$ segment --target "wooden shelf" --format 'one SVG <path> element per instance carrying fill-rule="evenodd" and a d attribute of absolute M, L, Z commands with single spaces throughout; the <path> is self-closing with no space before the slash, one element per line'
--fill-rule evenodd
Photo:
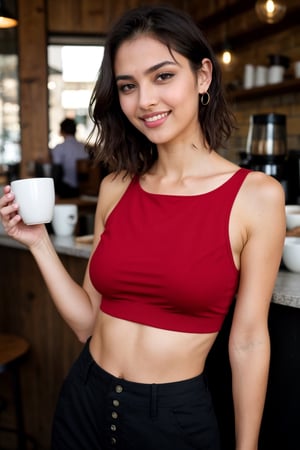
<path fill-rule="evenodd" d="M 294 79 L 285 81 L 281 83 L 271 84 L 265 86 L 252 88 L 253 89 L 239 89 L 226 92 L 228 96 L 231 101 L 252 100 L 256 99 L 260 97 L 267 97 L 290 93 L 295 92 L 299 92 L 300 86 L 300 78 L 298 79 Z"/>

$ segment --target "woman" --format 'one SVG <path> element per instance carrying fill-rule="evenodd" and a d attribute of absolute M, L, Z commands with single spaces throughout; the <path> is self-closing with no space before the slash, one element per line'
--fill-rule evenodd
<path fill-rule="evenodd" d="M 263 173 L 246 171 L 216 153 L 230 135 L 234 123 L 222 94 L 220 69 L 209 45 L 189 16 L 167 7 L 143 7 L 126 13 L 108 34 L 102 67 L 92 98 L 91 107 L 97 135 L 95 153 L 96 159 L 108 164 L 112 172 L 101 183 L 96 214 L 93 249 L 82 288 L 75 283 L 63 267 L 43 226 L 24 226 L 8 186 L 0 202 L 2 221 L 8 234 L 28 246 L 40 268 L 58 310 L 85 346 L 63 386 L 54 421 L 52 449 L 162 449 L 199 450 L 220 448 L 217 425 L 203 373 L 206 359 L 235 295 L 236 302 L 229 344 L 236 426 L 236 450 L 256 450 L 266 388 L 269 362 L 268 309 L 280 261 L 285 232 L 284 197 L 280 184 Z"/>

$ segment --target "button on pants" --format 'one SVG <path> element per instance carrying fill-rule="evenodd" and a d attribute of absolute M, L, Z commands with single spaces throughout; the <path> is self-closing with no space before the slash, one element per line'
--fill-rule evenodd
<path fill-rule="evenodd" d="M 71 369 L 62 387 L 54 417 L 51 450 L 220 450 L 219 433 L 210 395 L 205 382 L 203 374 L 188 380 L 162 384 L 143 384 L 127 381 L 113 376 L 102 369 L 93 359 L 89 351 L 88 341 L 79 357 Z"/>

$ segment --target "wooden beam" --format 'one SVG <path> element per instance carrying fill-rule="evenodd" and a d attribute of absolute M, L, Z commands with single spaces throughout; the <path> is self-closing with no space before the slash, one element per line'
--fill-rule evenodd
<path fill-rule="evenodd" d="M 250 28 L 243 32 L 233 35 L 228 34 L 227 36 L 233 49 L 239 49 L 251 43 L 254 43 L 263 39 L 270 36 L 275 35 L 283 31 L 296 26 L 299 25 L 300 5 L 288 11 L 286 15 L 280 22 L 273 24 L 265 24 L 257 20 L 257 26 Z M 218 41 L 213 44 L 214 51 L 218 52 L 222 50 L 224 43 L 223 41 Z"/>
<path fill-rule="evenodd" d="M 21 149 L 22 153 L 21 170 L 21 176 L 25 177 L 29 175 L 28 168 L 33 160 L 38 160 L 46 159 L 48 154 L 48 117 L 47 68 L 47 44 L 45 0 L 19 0 L 18 4 L 19 16 L 18 34 L 19 38 L 19 64 L 20 86 L 20 105 L 21 127 Z"/>
<path fill-rule="evenodd" d="M 229 4 L 221 9 L 199 21 L 198 24 L 200 28 L 208 32 L 210 29 L 220 25 L 227 20 L 232 19 L 244 13 L 245 13 L 254 8 L 254 4 L 253 0 L 239 0 L 234 3 Z"/>

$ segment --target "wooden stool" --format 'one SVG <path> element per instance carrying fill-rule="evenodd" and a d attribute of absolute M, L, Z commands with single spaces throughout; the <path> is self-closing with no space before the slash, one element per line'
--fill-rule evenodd
<path fill-rule="evenodd" d="M 17 434 L 18 450 L 26 449 L 26 435 L 24 429 L 24 425 L 23 410 L 21 389 L 19 369 L 23 358 L 27 353 L 29 349 L 29 343 L 24 338 L 11 334 L 4 334 L 0 333 L 0 374 L 9 371 L 12 377 L 12 384 L 14 404 L 16 420 L 16 430 L 2 428 L 3 431 L 15 432 Z"/>

